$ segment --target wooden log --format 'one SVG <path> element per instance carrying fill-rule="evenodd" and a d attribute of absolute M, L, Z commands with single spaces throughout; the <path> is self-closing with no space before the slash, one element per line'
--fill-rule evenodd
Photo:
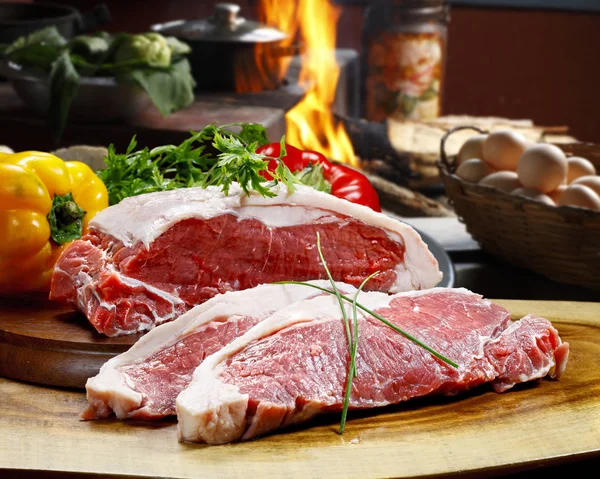
<path fill-rule="evenodd" d="M 418 192 L 394 183 L 379 176 L 364 172 L 378 193 L 382 209 L 390 211 L 399 216 L 410 217 L 450 217 L 455 216 L 454 211 L 440 201 L 436 200 Z"/>
<path fill-rule="evenodd" d="M 407 186 L 409 179 L 415 175 L 410 168 L 408 155 L 395 149 L 389 141 L 386 125 L 382 123 L 370 122 L 366 120 L 347 117 L 340 115 L 336 115 L 337 119 L 343 122 L 356 154 L 360 158 L 361 168 L 366 171 L 370 171 L 377 174 L 385 176 L 395 183 Z"/>

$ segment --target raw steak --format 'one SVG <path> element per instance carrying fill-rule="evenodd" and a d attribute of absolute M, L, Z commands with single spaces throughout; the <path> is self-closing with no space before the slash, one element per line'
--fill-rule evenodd
<path fill-rule="evenodd" d="M 52 279 L 50 298 L 65 302 L 84 313 L 98 332 L 113 336 L 147 330 L 160 323 L 172 320 L 195 305 L 200 304 L 216 294 L 283 280 L 311 280 L 325 277 L 316 246 L 316 233 L 320 233 L 324 255 L 335 279 L 355 286 L 375 270 L 381 273 L 369 283 L 370 289 L 392 293 L 435 286 L 441 279 L 438 263 L 416 231 L 408 225 L 365 207 L 301 186 L 291 195 L 281 186 L 275 198 L 264 198 L 256 194 L 246 197 L 235 184 L 227 197 L 217 187 L 181 189 L 132 197 L 99 213 L 90 224 L 90 233 L 67 247 L 57 262 Z"/>
<path fill-rule="evenodd" d="M 529 315 L 516 322 L 511 321 L 507 310 L 468 291 L 439 288 L 424 292 L 402 293 L 392 296 L 374 292 L 360 294 L 359 302 L 378 313 L 458 364 L 458 369 L 453 368 L 374 318 L 360 315 L 357 375 L 353 382 L 349 408 L 360 409 L 379 407 L 430 394 L 453 395 L 488 382 L 500 393 L 516 384 L 550 375 L 558 379 L 564 370 L 568 354 L 568 343 L 562 343 L 557 332 L 547 319 Z M 349 360 L 347 338 L 336 299 L 331 296 L 321 296 L 299 302 L 277 312 L 204 361 L 194 372 L 192 383 L 176 398 L 179 440 L 218 444 L 250 439 L 308 419 L 322 412 L 338 412 L 342 410 Z"/>
<path fill-rule="evenodd" d="M 190 382 L 193 372 L 203 359 L 221 348 L 276 311 L 297 301 L 321 294 L 318 290 L 299 285 L 262 285 L 251 289 L 217 295 L 201 305 L 195 307 L 172 322 L 164 324 L 154 329 L 139 340 L 126 352 L 106 362 L 96 377 L 87 380 L 86 389 L 89 406 L 82 416 L 86 419 L 106 417 L 113 413 L 119 418 L 156 419 L 175 414 L 175 398 Z M 310 283 L 323 287 L 331 286 L 328 281 L 314 281 Z M 350 286 L 342 286 L 349 293 L 355 289 Z"/>

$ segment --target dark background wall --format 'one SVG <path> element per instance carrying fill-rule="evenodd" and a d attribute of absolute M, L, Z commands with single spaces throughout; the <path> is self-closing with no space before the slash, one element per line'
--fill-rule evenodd
<path fill-rule="evenodd" d="M 447 65 L 443 107 L 443 114 L 497 115 L 512 118 L 530 118 L 538 125 L 568 125 L 570 132 L 580 140 L 600 142 L 600 66 L 600 13 L 551 9 L 520 9 L 474 6 L 459 4 L 452 7 L 448 38 Z M 150 24 L 178 18 L 193 18 L 209 16 L 214 1 L 158 0 L 134 1 L 117 0 L 106 0 L 113 17 L 109 30 L 140 31 L 147 29 Z M 362 6 L 344 5 L 338 28 L 338 43 L 339 47 L 360 50 L 363 15 Z M 56 1 L 73 5 L 84 11 L 99 2 L 92 0 Z M 252 16 L 254 1 L 242 0 L 238 2 L 247 16 Z"/>
<path fill-rule="evenodd" d="M 540 125 L 568 125 L 573 135 L 582 140 L 600 142 L 600 94 L 598 79 L 600 72 L 600 14 L 534 10 L 454 8 L 449 31 L 449 44 L 444 109 L 445 113 L 465 113 L 477 115 L 498 115 L 516 118 L 530 118 Z"/>

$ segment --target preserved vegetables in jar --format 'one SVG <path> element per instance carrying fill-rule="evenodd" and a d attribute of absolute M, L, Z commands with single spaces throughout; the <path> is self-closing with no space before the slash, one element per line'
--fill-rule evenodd
<path fill-rule="evenodd" d="M 362 50 L 362 77 L 364 109 L 363 116 L 372 121 L 383 121 L 388 118 L 421 120 L 432 119 L 440 116 L 449 10 L 446 2 L 430 0 L 390 0 L 386 1 L 373 1 L 366 11 Z"/>

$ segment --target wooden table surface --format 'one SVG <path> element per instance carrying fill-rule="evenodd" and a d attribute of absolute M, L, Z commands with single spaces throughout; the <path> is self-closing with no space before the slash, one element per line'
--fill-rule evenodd
<path fill-rule="evenodd" d="M 540 478 L 550 470 L 575 475 L 590 467 L 600 467 L 600 303 L 499 300 L 517 319 L 530 311 L 545 316 L 555 324 L 563 337 L 571 343 L 572 353 L 565 377 L 558 381 L 547 381 L 499 394 L 487 391 L 466 394 L 456 398 L 423 399 L 375 412 L 352 414 L 343 437 L 336 433 L 339 417 L 325 417 L 303 427 L 245 443 L 216 446 L 178 443 L 176 439 L 176 421 L 172 419 L 151 423 L 118 420 L 82 421 L 79 416 L 87 404 L 83 391 L 39 386 L 0 378 L 0 477 L 154 477 L 177 478 L 208 477 L 328 477 L 455 477 L 464 478 L 489 477 Z"/>

